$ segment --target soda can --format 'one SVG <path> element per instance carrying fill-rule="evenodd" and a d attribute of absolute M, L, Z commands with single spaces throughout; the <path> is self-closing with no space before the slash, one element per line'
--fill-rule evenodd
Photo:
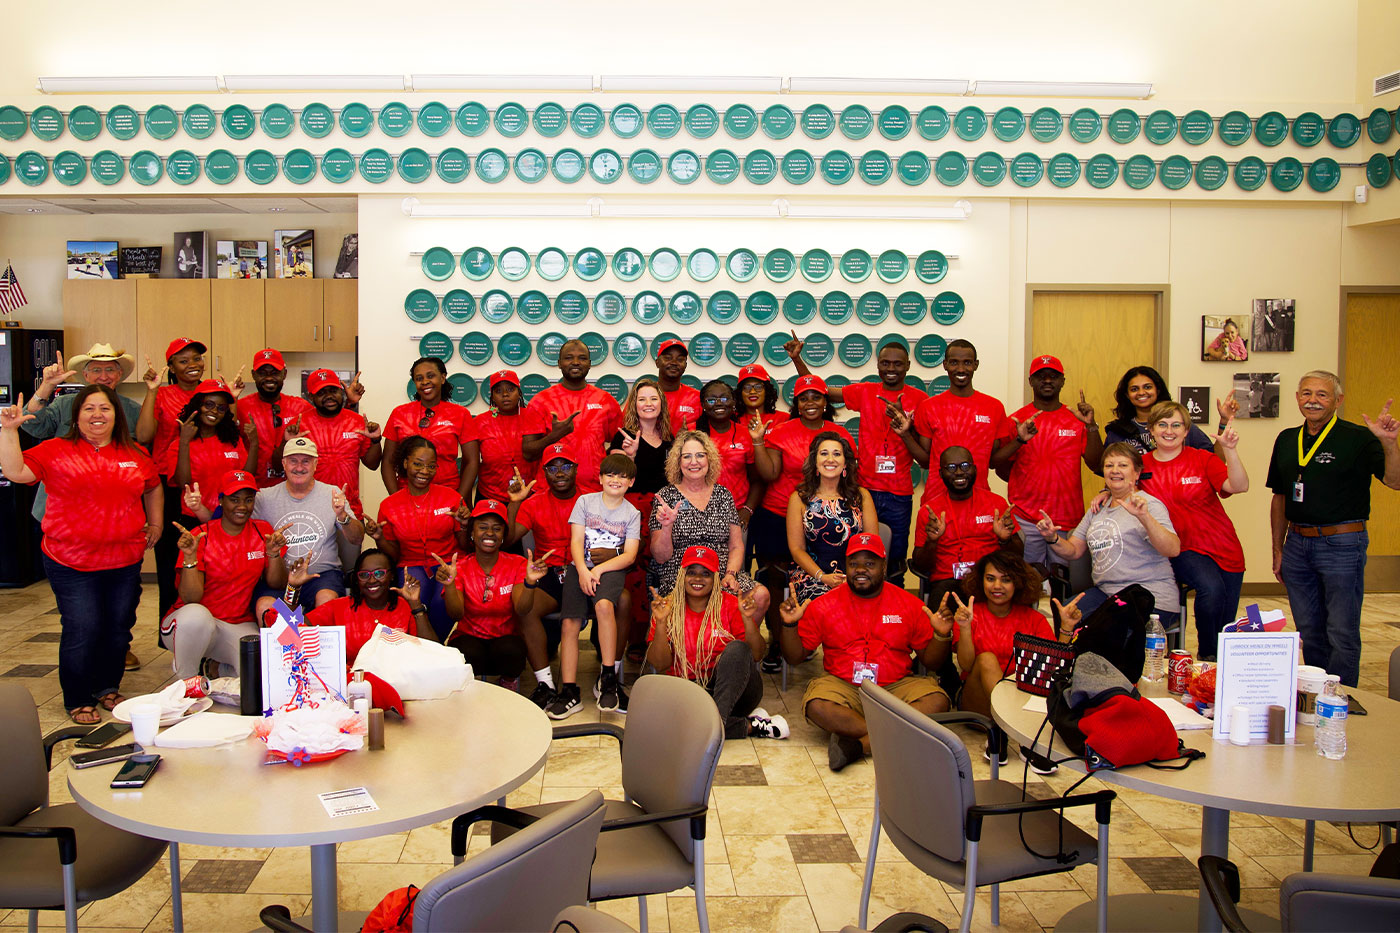
<path fill-rule="evenodd" d="M 197 675 L 185 679 L 183 682 L 185 687 L 185 698 L 203 698 L 209 695 L 210 683 L 208 679 L 203 676 Z"/>
<path fill-rule="evenodd" d="M 1169 653 L 1168 660 L 1167 689 L 1172 694 L 1184 694 L 1188 689 L 1192 671 L 1192 655 L 1187 651 L 1180 649 L 1174 649 Z"/>

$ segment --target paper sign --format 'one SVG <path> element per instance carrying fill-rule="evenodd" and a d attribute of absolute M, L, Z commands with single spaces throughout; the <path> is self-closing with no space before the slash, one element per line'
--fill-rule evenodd
<path fill-rule="evenodd" d="M 360 787 L 319 794 L 318 798 L 330 817 L 334 818 L 375 811 L 379 808 L 365 787 Z"/>
<path fill-rule="evenodd" d="M 1219 636 L 1217 679 L 1213 736 L 1217 741 L 1228 741 L 1232 709 L 1241 705 L 1249 708 L 1250 740 L 1267 740 L 1268 706 L 1279 705 L 1285 708 L 1285 741 L 1293 741 L 1296 729 L 1296 670 L 1300 636 L 1295 632 L 1224 632 Z"/>
<path fill-rule="evenodd" d="M 304 639 L 303 648 L 311 669 L 308 688 L 312 694 L 323 693 L 344 698 L 346 689 L 346 653 L 345 630 L 343 626 L 303 626 L 299 629 Z M 297 696 L 297 684 L 291 670 L 293 653 L 290 645 L 289 626 L 281 618 L 273 627 L 261 629 L 262 694 L 264 710 L 279 710 L 303 699 Z"/>

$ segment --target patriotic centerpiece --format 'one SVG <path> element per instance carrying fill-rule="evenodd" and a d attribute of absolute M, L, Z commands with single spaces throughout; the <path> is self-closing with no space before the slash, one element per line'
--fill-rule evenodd
<path fill-rule="evenodd" d="M 297 766 L 312 762 L 326 760 L 363 747 L 367 725 L 348 705 L 342 692 L 318 671 L 316 663 L 322 656 L 322 633 L 314 626 L 305 625 L 301 609 L 291 610 L 280 600 L 276 605 L 278 618 L 263 641 L 276 647 L 264 653 L 264 673 L 269 681 L 279 677 L 278 689 L 264 695 L 286 697 L 276 707 L 268 706 L 254 731 L 267 745 L 270 762 L 285 761 Z"/>

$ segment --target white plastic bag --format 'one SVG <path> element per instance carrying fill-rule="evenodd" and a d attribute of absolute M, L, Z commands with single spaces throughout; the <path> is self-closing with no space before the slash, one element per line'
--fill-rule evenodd
<path fill-rule="evenodd" d="M 380 624 L 356 656 L 355 667 L 373 673 L 393 686 L 404 700 L 438 699 L 462 689 L 472 678 L 472 671 L 461 653 L 455 649 L 418 638 Z"/>

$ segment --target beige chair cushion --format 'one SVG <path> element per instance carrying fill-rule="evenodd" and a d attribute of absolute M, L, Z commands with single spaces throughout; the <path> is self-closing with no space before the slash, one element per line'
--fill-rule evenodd
<path fill-rule="evenodd" d="M 77 858 L 75 869 L 78 902 L 83 903 L 111 896 L 129 887 L 159 861 L 167 846 L 166 842 L 134 835 L 100 822 L 74 804 L 63 804 L 38 811 L 12 824 L 21 827 L 71 826 L 77 833 Z M 0 904 L 10 908 L 63 908 L 63 898 L 61 866 L 55 839 L 0 839 Z"/>

